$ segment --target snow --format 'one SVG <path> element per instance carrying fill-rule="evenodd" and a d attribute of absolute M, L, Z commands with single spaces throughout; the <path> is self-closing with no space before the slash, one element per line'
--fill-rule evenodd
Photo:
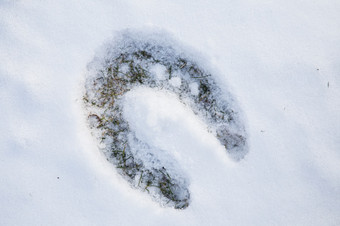
<path fill-rule="evenodd" d="M 154 77 L 159 80 L 164 80 L 166 77 L 166 69 L 163 65 L 158 64 L 154 65 L 154 66 L 150 68 L 150 72 L 155 75 L 154 76 Z"/>
<path fill-rule="evenodd" d="M 340 101 L 339 59 L 340 55 L 340 5 L 338 1 L 232 1 L 135 1 L 75 1 L 4 1 L 0 2 L 0 188 L 0 225 L 296 225 L 340 225 L 340 121 L 339 117 Z M 143 27 L 164 29 L 172 33 L 174 38 L 200 52 L 220 75 L 217 79 L 220 87 L 226 87 L 236 98 L 245 116 L 249 141 L 249 152 L 241 162 L 230 161 L 216 138 L 205 130 L 205 125 L 190 110 L 169 94 L 161 91 L 144 88 L 132 91 L 126 101 L 126 116 L 137 132 L 154 145 L 163 148 L 190 180 L 191 204 L 186 210 L 163 209 L 145 193 L 131 188 L 99 150 L 87 126 L 85 113 L 81 106 L 81 98 L 87 63 L 91 61 L 99 47 L 117 30 Z"/>
<path fill-rule="evenodd" d="M 167 153 L 153 153 L 160 159 L 165 159 L 161 162 L 166 162 L 166 159 L 174 159 L 182 167 L 184 172 L 191 172 L 193 165 L 198 165 L 198 172 L 192 172 L 191 177 L 202 175 L 200 164 L 210 159 L 209 155 L 214 155 L 222 157 L 228 164 L 232 164 L 231 161 L 223 151 L 223 147 L 219 147 L 218 143 L 213 136 L 206 131 L 206 126 L 194 113 L 189 107 L 182 104 L 176 95 L 168 92 L 150 88 L 140 87 L 127 93 L 125 100 L 124 116 L 129 122 L 131 129 L 136 132 L 137 138 L 146 142 L 152 146 Z M 206 153 L 197 153 L 205 151 L 198 147 L 208 145 L 205 143 L 213 143 L 215 148 Z M 197 143 L 196 139 L 202 141 Z M 140 115 L 135 113 L 140 111 Z M 211 164 L 216 165 L 216 163 Z"/>
<path fill-rule="evenodd" d="M 177 77 L 172 77 L 169 81 L 170 84 L 175 87 L 178 88 L 181 86 L 181 78 Z"/>
<path fill-rule="evenodd" d="M 197 96 L 199 93 L 198 87 L 198 83 L 194 82 L 196 83 L 193 83 L 189 84 L 190 91 L 192 95 Z"/>

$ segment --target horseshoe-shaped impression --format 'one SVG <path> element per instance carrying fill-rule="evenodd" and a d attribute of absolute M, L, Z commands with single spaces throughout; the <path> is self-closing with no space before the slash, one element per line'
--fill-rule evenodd
<path fill-rule="evenodd" d="M 208 125 L 208 130 L 213 133 L 225 148 L 227 153 L 233 160 L 238 161 L 245 157 L 247 151 L 246 132 L 239 115 L 240 111 L 230 93 L 219 88 L 213 75 L 199 64 L 193 54 L 191 54 L 164 32 L 154 31 L 150 32 L 125 30 L 116 34 L 115 38 L 103 46 L 103 48 L 89 65 L 85 85 L 86 90 L 83 98 L 88 115 L 89 126 L 101 144 L 102 149 L 108 160 L 114 164 L 120 174 L 129 181 L 132 186 L 148 192 L 151 196 L 163 206 L 170 206 L 180 210 L 189 206 L 190 202 L 189 182 L 185 175 L 172 159 L 165 161 L 156 154 L 159 150 L 140 140 L 136 137 L 135 132 L 130 130 L 129 123 L 124 119 L 123 110 L 124 94 L 137 87 L 142 86 L 166 90 L 177 95 L 180 101 L 186 105 Z"/>

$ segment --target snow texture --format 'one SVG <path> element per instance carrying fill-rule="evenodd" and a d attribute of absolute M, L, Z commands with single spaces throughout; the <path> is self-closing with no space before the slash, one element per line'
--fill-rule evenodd
<path fill-rule="evenodd" d="M 311 1 L 301 0 L 256 1 L 252 0 L 172 1 L 103 0 L 97 1 L 62 0 L 58 1 L 2 0 L 0 6 L 0 225 L 340 225 L 340 219 L 340 117 L 340 64 L 340 4 L 338 0 Z M 86 65 L 95 55 L 97 48 L 109 39 L 113 32 L 128 28 L 144 30 L 145 26 L 149 30 L 164 29 L 183 45 L 192 47 L 209 61 L 208 66 L 199 64 L 216 76 L 216 85 L 232 93 L 244 115 L 249 147 L 249 153 L 240 162 L 230 161 L 218 139 L 206 130 L 206 124 L 174 96 L 159 90 L 144 88 L 132 90 L 125 103 L 126 117 L 136 134 L 151 145 L 168 151 L 189 183 L 191 204 L 184 210 L 161 207 L 144 192 L 131 188 L 129 184 L 106 159 L 87 127 L 87 116 L 81 107 Z M 162 103 L 162 109 L 153 103 Z M 136 109 L 141 113 L 131 114 Z"/>
<path fill-rule="evenodd" d="M 141 86 L 163 90 L 176 94 L 178 100 L 187 105 L 208 124 L 208 129 L 214 133 L 232 157 L 236 160 L 242 159 L 247 152 L 245 129 L 239 118 L 239 110 L 230 94 L 226 91 L 224 96 L 214 80 L 213 76 L 192 59 L 183 49 L 179 49 L 175 41 L 169 38 L 169 34 L 161 32 L 122 31 L 115 38 L 103 47 L 104 51 L 95 57 L 88 67 L 89 72 L 86 84 L 86 92 L 83 99 L 89 112 L 89 120 L 91 128 L 99 130 L 95 132 L 98 141 L 104 145 L 103 150 L 109 160 L 115 164 L 121 174 L 125 175 L 133 186 L 142 188 L 155 196 L 164 197 L 165 201 L 160 200 L 163 206 L 169 204 L 181 209 L 186 208 L 189 204 L 190 195 L 188 189 L 188 183 L 181 175 L 179 168 L 165 150 L 161 150 L 150 146 L 146 141 L 135 135 L 124 115 L 124 95 Z M 197 96 L 192 94 L 191 84 L 199 84 Z M 144 112 L 135 110 L 133 114 L 140 114 Z M 163 105 L 158 103 L 161 110 Z"/>

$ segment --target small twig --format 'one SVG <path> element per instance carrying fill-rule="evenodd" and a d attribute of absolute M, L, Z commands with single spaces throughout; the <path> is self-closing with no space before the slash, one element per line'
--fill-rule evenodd
<path fill-rule="evenodd" d="M 142 179 L 143 173 L 143 172 L 142 170 L 141 174 L 138 184 L 139 187 Z"/>

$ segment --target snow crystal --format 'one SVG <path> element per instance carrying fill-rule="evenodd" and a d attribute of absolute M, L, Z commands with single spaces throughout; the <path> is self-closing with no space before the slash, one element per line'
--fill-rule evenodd
<path fill-rule="evenodd" d="M 156 64 L 157 65 L 153 65 L 150 69 L 150 72 L 154 75 L 157 80 L 162 80 L 166 79 L 166 70 L 167 70 L 165 66 L 164 65 Z"/>
<path fill-rule="evenodd" d="M 190 91 L 192 95 L 197 96 L 199 93 L 198 84 L 196 83 L 190 83 L 189 85 Z"/>
<path fill-rule="evenodd" d="M 174 87 L 179 88 L 181 85 L 181 78 L 177 77 L 172 77 L 169 81 L 170 84 Z"/>

